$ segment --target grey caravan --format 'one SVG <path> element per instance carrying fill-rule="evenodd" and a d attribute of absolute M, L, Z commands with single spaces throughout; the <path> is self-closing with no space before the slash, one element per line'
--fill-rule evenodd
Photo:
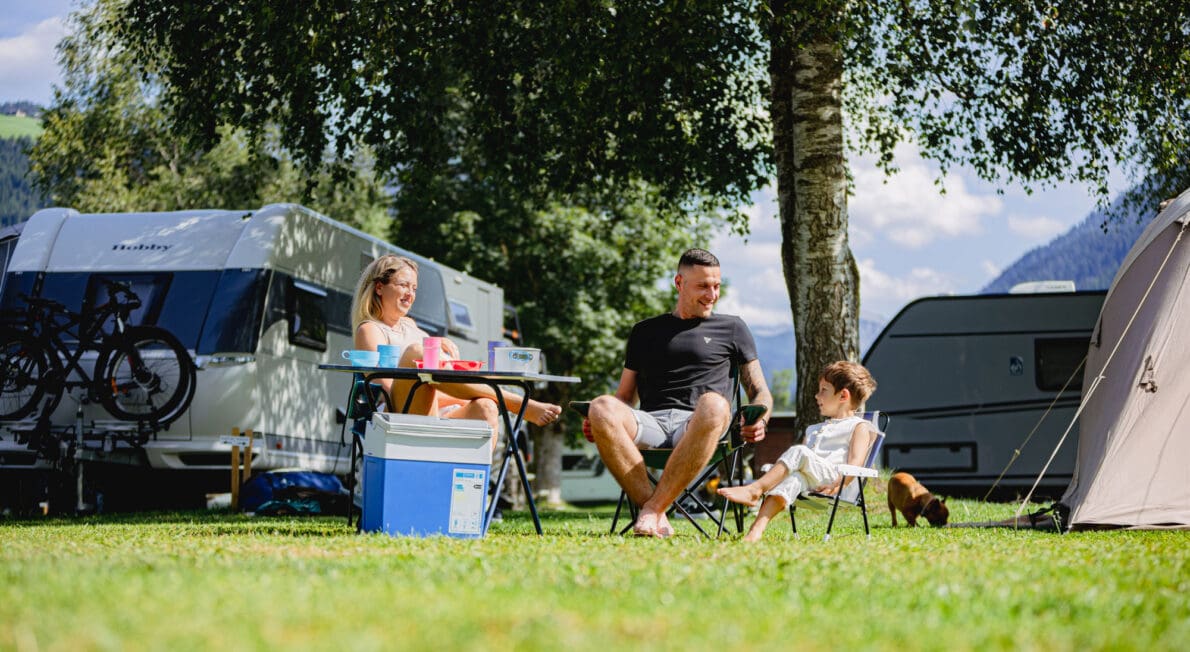
<path fill-rule="evenodd" d="M 132 317 L 134 322 L 162 326 L 177 336 L 196 361 L 196 393 L 188 411 L 144 446 L 88 453 L 100 460 L 167 469 L 227 472 L 229 447 L 218 440 L 236 428 L 254 430 L 254 468 L 298 467 L 341 474 L 347 470 L 350 450 L 339 439 L 351 375 L 318 370 L 320 363 L 341 363 L 340 351 L 351 348 L 350 307 L 354 287 L 364 266 L 383 253 L 406 255 L 420 263 L 419 295 L 410 315 L 430 334 L 451 334 L 467 359 L 485 359 L 487 341 L 503 337 L 503 291 L 498 287 L 393 246 L 301 206 L 276 204 L 249 211 L 205 210 L 159 213 L 83 214 L 62 207 L 39 211 L 28 220 L 10 260 L 2 302 L 5 312 L 18 308 L 21 294 L 50 297 L 78 311 L 95 276 L 129 283 L 144 304 Z M 78 401 L 64 398 L 52 417 L 56 427 L 77 424 Z M 97 405 L 82 406 L 84 431 L 112 419 Z M 19 453 L 12 437 L 0 435 L 0 457 L 27 459 L 1 450 L 6 446 Z"/>
<path fill-rule="evenodd" d="M 1059 293 L 956 296 L 924 298 L 909 304 L 889 323 L 865 355 L 864 362 L 879 384 L 869 406 L 891 414 L 882 460 L 887 468 L 910 472 L 930 488 L 982 496 L 1004 471 L 996 492 L 1006 496 L 1032 485 L 1078 407 L 1083 376 L 1080 368 L 1105 295 L 1104 291 Z M 1073 432 L 1048 471 L 1043 486 L 1050 492 L 1063 490 L 1072 478 L 1077 443 Z M 1014 451 L 1021 452 L 1013 463 Z"/>

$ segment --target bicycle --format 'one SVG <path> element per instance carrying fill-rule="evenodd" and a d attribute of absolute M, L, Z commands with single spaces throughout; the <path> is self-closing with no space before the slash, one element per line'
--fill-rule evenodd
<path fill-rule="evenodd" d="M 0 419 L 22 419 L 41 407 L 39 415 L 44 418 L 54 411 L 67 389 L 85 388 L 85 400 L 97 400 L 114 418 L 148 425 L 154 431 L 175 421 L 190 405 L 196 386 L 196 368 L 184 346 L 171 332 L 156 326 L 128 326 L 129 315 L 141 305 L 140 298 L 123 283 L 101 279 L 108 292 L 107 301 L 80 315 L 54 300 L 21 295 L 26 304 L 23 323 L 10 324 L 0 335 Z M 82 362 L 86 353 L 96 351 L 95 363 L 90 374 Z M 68 344 L 63 335 L 74 337 L 75 345 Z M 114 322 L 110 332 L 104 330 L 109 321 Z"/>

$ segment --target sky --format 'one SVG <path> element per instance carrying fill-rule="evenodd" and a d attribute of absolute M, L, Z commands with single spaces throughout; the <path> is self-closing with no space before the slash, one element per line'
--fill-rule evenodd
<path fill-rule="evenodd" d="M 922 159 L 912 145 L 903 145 L 897 152 L 898 173 L 886 178 L 869 158 L 852 158 L 849 162 L 855 181 L 854 194 L 848 199 L 849 239 L 861 273 L 861 317 L 882 323 L 892 318 L 906 303 L 923 296 L 976 292 L 1027 251 L 1052 239 L 1083 219 L 1096 205 L 1088 187 L 1064 183 L 1027 194 L 1020 186 L 999 186 L 978 180 L 968 169 L 954 169 L 942 180 L 947 193 L 939 193 L 937 167 Z M 779 252 L 780 236 L 774 190 L 769 189 L 756 193 L 748 210 L 751 232 L 747 237 L 721 235 L 707 247 L 719 257 L 729 288 L 718 311 L 742 316 L 755 332 L 769 334 L 791 329 L 791 317 Z M 13 0 L 0 15 L 0 101 L 31 100 L 48 106 L 52 98 L 52 86 L 61 82 L 53 47 L 64 33 L 65 18 L 74 3 L 70 0 Z"/>

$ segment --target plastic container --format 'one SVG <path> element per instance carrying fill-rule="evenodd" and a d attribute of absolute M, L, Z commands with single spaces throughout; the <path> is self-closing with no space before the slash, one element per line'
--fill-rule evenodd
<path fill-rule="evenodd" d="M 397 345 L 382 344 L 377 346 L 377 351 L 379 355 L 378 366 L 387 367 L 399 367 L 401 352 L 401 347 Z"/>
<path fill-rule="evenodd" d="M 541 362 L 541 351 L 537 348 L 513 347 L 504 346 L 492 349 L 493 362 L 492 371 L 510 371 L 539 373 L 542 367 Z"/>
<path fill-rule="evenodd" d="M 458 538 L 479 538 L 484 536 L 488 481 L 490 475 L 492 431 L 486 422 L 377 412 L 368 426 L 364 447 L 363 507 L 362 530 L 370 532 L 383 532 L 396 536 L 419 536 L 442 535 Z"/>
<path fill-rule="evenodd" d="M 365 367 L 373 367 L 377 366 L 379 359 L 379 352 L 372 350 L 344 350 L 341 355 L 345 359 L 349 361 L 352 366 Z"/>
<path fill-rule="evenodd" d="M 435 369 L 439 369 L 442 338 L 438 337 L 427 337 L 423 339 L 423 357 L 422 357 L 424 368 Z"/>
<path fill-rule="evenodd" d="M 488 357 L 487 364 L 489 370 L 496 370 L 495 359 L 495 349 L 510 345 L 506 342 L 501 340 L 490 340 L 488 343 Z"/>

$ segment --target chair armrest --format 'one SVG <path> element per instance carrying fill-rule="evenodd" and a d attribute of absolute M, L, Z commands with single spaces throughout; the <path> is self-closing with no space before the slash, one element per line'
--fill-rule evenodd
<path fill-rule="evenodd" d="M 580 414 L 585 418 L 589 416 L 588 414 L 591 403 L 590 401 L 572 401 L 567 405 L 573 410 L 574 410 Z"/>
<path fill-rule="evenodd" d="M 751 425 L 755 423 L 764 415 L 767 409 L 764 405 L 758 404 L 749 404 L 741 407 L 739 413 L 743 418 L 743 425 Z"/>
<path fill-rule="evenodd" d="M 878 470 L 871 468 L 844 464 L 836 465 L 836 469 L 844 476 L 873 478 L 878 476 Z"/>

